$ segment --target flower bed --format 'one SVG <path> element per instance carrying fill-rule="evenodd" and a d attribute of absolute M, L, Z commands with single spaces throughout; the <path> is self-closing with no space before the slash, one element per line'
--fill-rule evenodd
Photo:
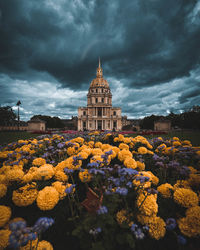
<path fill-rule="evenodd" d="M 18 142 L 9 144 L 1 150 L 0 155 L 0 249 L 10 248 L 27 249 L 148 249 L 176 249 L 180 247 L 184 249 L 197 249 L 200 235 L 200 208 L 199 204 L 200 192 L 200 147 L 193 147 L 189 141 L 181 141 L 175 137 L 170 140 L 164 140 L 160 137 L 149 140 L 141 136 L 133 137 L 125 137 L 121 134 L 100 133 L 96 131 L 91 133 L 83 132 L 82 134 L 44 135 L 32 140 L 19 140 Z"/>

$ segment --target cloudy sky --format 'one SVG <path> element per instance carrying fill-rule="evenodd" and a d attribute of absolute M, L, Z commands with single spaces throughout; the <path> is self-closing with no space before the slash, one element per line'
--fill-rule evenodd
<path fill-rule="evenodd" d="M 76 0 L 0 0 L 0 106 L 10 105 L 15 110 L 17 101 L 21 100 L 21 118 L 26 121 L 35 114 L 58 116 L 62 118 L 69 118 L 73 115 L 77 115 L 77 107 L 86 105 L 86 95 L 91 81 L 96 75 L 96 69 L 98 65 L 98 57 L 100 56 L 104 73 L 104 78 L 109 82 L 113 96 L 113 106 L 121 106 L 122 114 L 132 118 L 138 118 L 153 114 L 159 114 L 166 115 L 171 111 L 178 113 L 200 103 L 200 1 L 194 0 Z"/>

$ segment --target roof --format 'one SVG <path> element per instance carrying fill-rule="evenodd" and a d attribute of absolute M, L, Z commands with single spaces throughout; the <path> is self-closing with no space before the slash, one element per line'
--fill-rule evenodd
<path fill-rule="evenodd" d="M 35 119 L 31 119 L 31 120 L 27 122 L 30 123 L 45 123 L 47 122 L 38 118 L 33 118 Z"/>

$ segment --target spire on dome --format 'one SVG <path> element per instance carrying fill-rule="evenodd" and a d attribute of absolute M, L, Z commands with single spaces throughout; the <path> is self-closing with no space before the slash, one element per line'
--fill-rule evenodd
<path fill-rule="evenodd" d="M 96 73 L 97 77 L 98 78 L 102 78 L 103 76 L 103 71 L 101 67 L 100 56 L 99 58 L 99 65 L 97 69 L 97 75 Z"/>

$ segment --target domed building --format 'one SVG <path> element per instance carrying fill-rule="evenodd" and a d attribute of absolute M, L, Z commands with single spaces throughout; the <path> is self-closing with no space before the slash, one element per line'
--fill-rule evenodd
<path fill-rule="evenodd" d="M 87 96 L 87 107 L 78 107 L 78 131 L 89 130 L 117 130 L 115 131 L 121 130 L 122 126 L 121 108 L 117 107 L 112 107 L 112 96 L 110 88 L 108 83 L 103 77 L 103 71 L 101 67 L 100 60 L 99 61 L 99 66 L 98 66 L 95 79 L 93 79 L 90 85 Z"/>

